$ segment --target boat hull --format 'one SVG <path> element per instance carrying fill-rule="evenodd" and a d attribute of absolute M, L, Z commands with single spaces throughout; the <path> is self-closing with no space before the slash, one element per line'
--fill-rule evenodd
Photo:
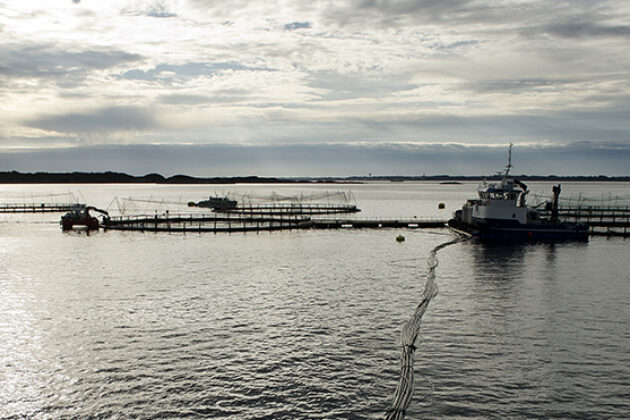
<path fill-rule="evenodd" d="M 97 218 L 93 217 L 85 217 L 87 218 L 73 219 L 62 219 L 61 224 L 63 230 L 70 230 L 76 227 L 79 228 L 86 228 L 89 230 L 94 230 L 99 229 L 99 223 Z"/>
<path fill-rule="evenodd" d="M 491 220 L 493 219 L 475 220 L 469 224 L 452 218 L 448 223 L 451 227 L 468 232 L 476 238 L 483 241 L 528 241 L 535 242 L 584 241 L 588 241 L 589 233 L 588 226 L 583 224 L 544 221 L 542 222 L 521 224 L 515 221 Z"/>

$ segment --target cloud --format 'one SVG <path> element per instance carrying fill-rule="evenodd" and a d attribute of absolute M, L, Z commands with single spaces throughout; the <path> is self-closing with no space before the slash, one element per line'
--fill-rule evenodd
<path fill-rule="evenodd" d="M 379 97 L 394 95 L 401 92 L 411 91 L 419 86 L 400 79 L 386 76 L 368 75 L 363 72 L 361 77 L 355 72 L 352 74 L 342 74 L 330 71 L 311 72 L 305 79 L 307 86 L 314 88 L 317 96 L 322 100 L 327 101 L 335 101 L 366 97 Z"/>
<path fill-rule="evenodd" d="M 419 1 L 415 0 L 354 0 L 349 2 L 350 8 L 359 10 L 376 12 L 381 15 L 423 14 L 434 17 L 448 14 L 465 8 L 472 2 L 469 0 L 423 0 Z"/>
<path fill-rule="evenodd" d="M 514 79 L 492 80 L 484 80 L 466 83 L 460 87 L 479 93 L 513 93 L 515 94 L 526 91 L 539 91 L 551 89 L 559 89 L 565 85 L 576 82 L 576 81 L 539 78 L 530 78 L 526 79 Z"/>
<path fill-rule="evenodd" d="M 264 145 L 285 144 L 281 149 L 260 149 L 257 155 L 281 165 L 267 151 L 303 161 L 312 150 L 316 165 L 337 161 L 322 148 L 288 149 L 288 144 L 343 142 L 427 142 L 488 143 L 567 144 L 573 142 L 630 142 L 630 99 L 628 33 L 629 8 L 618 1 L 590 1 L 549 2 L 545 0 L 494 2 L 470 0 L 357 0 L 306 3 L 282 1 L 238 0 L 226 3 L 209 0 L 163 1 L 135 0 L 131 2 L 81 2 L 79 7 L 50 4 L 45 9 L 26 1 L 22 6 L 0 10 L 0 20 L 6 40 L 0 46 L 0 120 L 3 138 L 83 135 L 85 143 L 100 141 L 99 134 L 119 143 L 188 143 L 235 142 Z M 406 156 L 392 148 L 382 148 L 380 152 L 402 162 Z M 372 155 L 356 148 L 349 149 L 370 161 Z"/>
<path fill-rule="evenodd" d="M 542 32 L 554 35 L 563 38 L 580 38 L 615 37 L 626 38 L 630 37 L 630 25 L 604 25 L 586 21 L 578 22 L 570 21 L 572 22 L 557 22 L 546 25 L 541 28 Z"/>
<path fill-rule="evenodd" d="M 628 33 L 628 26 L 623 17 L 626 13 L 620 11 L 620 4 L 617 0 L 592 2 L 586 1 L 550 2 L 545 0 L 496 2 L 480 2 L 473 0 L 350 0 L 327 7 L 321 16 L 327 24 L 353 27 L 406 28 L 416 25 L 423 24 L 422 30 L 429 31 L 437 29 L 441 34 L 454 33 L 463 33 L 472 36 L 486 34 L 497 40 L 520 34 L 530 37 L 545 33 L 561 37 L 615 36 L 626 37 Z"/>
<path fill-rule="evenodd" d="M 93 70 L 102 70 L 137 61 L 141 59 L 140 55 L 116 49 L 85 49 L 74 52 L 71 47 L 59 44 L 15 44 L 0 44 L 0 56 L 4 58 L 0 63 L 0 75 L 15 78 L 38 78 L 70 81 L 85 77 L 87 73 Z"/>
<path fill-rule="evenodd" d="M 326 21 L 335 22 L 343 26 L 359 26 L 367 24 L 389 27 L 398 27 L 410 23 L 426 23 L 432 25 L 440 24 L 446 22 L 451 25 L 456 25 L 471 21 L 480 22 L 493 22 L 497 20 L 496 13 L 499 8 L 477 4 L 472 0 L 352 0 L 326 9 Z"/>
<path fill-rule="evenodd" d="M 181 173 L 198 176 L 226 176 L 249 175 L 272 176 L 317 176 L 398 175 L 491 175 L 505 166 L 507 145 L 419 144 L 410 143 L 342 144 L 277 145 L 257 146 L 221 144 L 197 145 L 100 145 L 85 147 L 38 149 L 31 151 L 0 152 L 0 165 L 7 170 L 34 171 L 98 171 L 115 170 L 139 175 L 154 172 L 170 175 Z M 629 176 L 630 172 L 627 162 L 630 157 L 630 145 L 622 143 L 595 144 L 585 141 L 563 145 L 538 146 L 516 145 L 513 150 L 513 174 L 542 175 L 588 175 Z"/>
<path fill-rule="evenodd" d="M 150 110 L 142 108 L 127 106 L 112 106 L 87 112 L 69 113 L 37 117 L 24 122 L 24 124 L 30 127 L 61 133 L 74 133 L 97 134 L 109 133 L 125 131 L 144 130 L 155 127 L 156 123 L 155 117 Z"/>
<path fill-rule="evenodd" d="M 137 2 L 134 4 L 126 7 L 121 10 L 121 14 L 132 16 L 143 16 L 159 18 L 170 18 L 177 17 L 176 13 L 171 12 L 167 4 L 162 0 L 155 1 L 151 1 Z"/>
<path fill-rule="evenodd" d="M 548 141 L 564 143 L 571 141 L 603 141 L 607 139 L 611 141 L 629 141 L 630 121 L 624 115 L 630 115 L 630 101 L 623 104 L 612 104 L 607 107 L 597 107 L 590 109 L 572 109 L 548 111 L 526 111 L 512 114 L 506 113 L 499 115 L 445 115 L 431 114 L 407 118 L 403 120 L 382 121 L 374 120 L 372 124 L 373 129 L 383 132 L 395 131 L 408 138 L 429 141 L 441 138 L 452 139 L 474 143 L 482 139 L 497 141 L 505 141 L 511 138 L 528 142 L 541 143 Z"/>
<path fill-rule="evenodd" d="M 168 95 L 164 95 L 159 98 L 160 102 L 164 104 L 175 105 L 198 105 L 212 102 L 213 98 L 209 96 L 205 95 L 189 94 L 172 94 Z"/>
<path fill-rule="evenodd" d="M 201 62 L 191 62 L 191 63 L 172 65 L 174 64 L 160 64 L 152 69 L 146 70 L 133 69 L 125 72 L 120 77 L 124 79 L 133 80 L 158 81 L 169 83 L 176 81 L 186 80 L 202 76 L 210 76 L 229 71 L 274 71 L 270 69 L 257 67 L 251 67 L 231 62 L 219 62 L 215 63 Z"/>
<path fill-rule="evenodd" d="M 190 105 L 215 104 L 219 104 L 240 103 L 249 96 L 252 95 L 250 91 L 243 89 L 221 89 L 213 92 L 213 95 L 187 94 L 181 94 L 179 93 L 164 95 L 159 96 L 159 103 L 170 105 Z"/>

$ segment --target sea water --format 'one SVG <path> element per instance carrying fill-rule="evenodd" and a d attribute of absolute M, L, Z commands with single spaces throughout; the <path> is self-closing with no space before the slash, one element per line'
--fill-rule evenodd
<path fill-rule="evenodd" d="M 400 334 L 422 297 L 430 249 L 453 238 L 446 229 L 312 230 L 229 234 L 184 234 L 121 232 L 61 232 L 58 214 L 0 214 L 0 418 L 103 418 L 342 419 L 383 418 L 392 400 L 400 374 Z M 630 261 L 630 242 L 620 238 L 593 237 L 588 243 L 497 245 L 458 243 L 440 251 L 436 279 L 439 290 L 424 315 L 415 353 L 415 392 L 405 418 L 624 418 L 630 410 Z M 362 211 L 357 217 L 446 218 L 468 198 L 474 197 L 475 183 L 456 185 L 405 182 L 340 185 L 189 186 L 161 185 L 0 185 L 0 198 L 5 201 L 63 201 L 58 194 L 70 192 L 84 202 L 115 212 L 148 213 L 186 210 L 185 203 L 216 195 L 255 195 L 351 192 Z M 630 183 L 563 183 L 563 196 L 625 199 L 630 196 Z M 529 189 L 549 192 L 551 183 L 534 183 Z M 401 243 L 395 240 L 400 233 L 407 239 Z"/>

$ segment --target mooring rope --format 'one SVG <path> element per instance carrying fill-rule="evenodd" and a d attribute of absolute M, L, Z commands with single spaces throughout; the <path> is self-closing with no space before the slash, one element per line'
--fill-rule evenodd
<path fill-rule="evenodd" d="M 456 232 L 457 237 L 449 241 L 443 243 L 433 248 L 428 259 L 428 270 L 427 279 L 421 301 L 416 308 L 412 317 L 407 321 L 402 330 L 400 339 L 402 348 L 401 361 L 401 373 L 399 382 L 394 396 L 394 400 L 391 405 L 386 414 L 386 420 L 400 420 L 404 419 L 406 411 L 412 399 L 414 388 L 414 380 L 413 355 L 416 348 L 415 343 L 420 331 L 422 317 L 426 311 L 431 299 L 438 294 L 438 288 L 435 281 L 435 271 L 439 263 L 437 256 L 438 251 L 450 245 L 469 239 L 469 237 Z"/>

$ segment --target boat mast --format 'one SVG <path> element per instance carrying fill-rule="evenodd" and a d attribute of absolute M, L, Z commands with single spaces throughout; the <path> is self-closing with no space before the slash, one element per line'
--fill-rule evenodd
<path fill-rule="evenodd" d="M 514 166 L 511 165 L 511 152 L 513 144 L 511 143 L 509 144 L 508 153 L 508 163 L 506 167 L 506 171 L 504 177 L 507 177 L 509 174 L 510 169 Z"/>

